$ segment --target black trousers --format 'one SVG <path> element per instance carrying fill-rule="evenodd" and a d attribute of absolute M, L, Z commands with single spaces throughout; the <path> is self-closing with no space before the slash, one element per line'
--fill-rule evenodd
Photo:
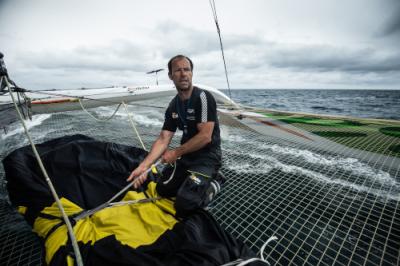
<path fill-rule="evenodd" d="M 170 168 L 162 173 L 163 174 L 157 185 L 157 191 L 160 196 L 167 197 L 176 197 L 175 204 L 175 208 L 177 212 L 177 216 L 183 217 L 188 215 L 197 209 L 206 207 L 219 191 L 222 184 L 218 179 L 218 171 L 220 167 L 220 162 L 205 157 L 194 160 L 187 160 L 185 159 L 177 160 L 175 172 L 171 179 L 171 175 L 174 169 Z"/>

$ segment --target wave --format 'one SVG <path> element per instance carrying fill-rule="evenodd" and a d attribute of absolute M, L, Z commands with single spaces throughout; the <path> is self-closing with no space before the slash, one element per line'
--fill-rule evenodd
<path fill-rule="evenodd" d="M 129 112 L 135 124 L 138 124 L 142 126 L 148 127 L 152 126 L 161 127 L 163 124 L 162 119 L 163 121 L 163 115 L 159 111 L 155 110 L 148 109 L 144 110 L 133 110 L 129 108 Z M 104 107 L 97 107 L 94 111 L 96 117 L 105 117 L 103 118 L 110 117 L 115 111 L 117 106 L 106 106 Z M 128 115 L 123 106 L 121 106 L 115 115 L 115 119 L 126 120 L 126 123 L 130 123 L 129 120 Z"/>
<path fill-rule="evenodd" d="M 393 119 L 400 119 L 399 113 L 400 107 L 398 103 L 400 98 L 400 91 L 396 90 L 387 91 L 361 90 L 314 90 L 298 89 L 276 90 L 271 89 L 259 90 L 231 90 L 232 98 L 238 103 L 255 107 L 263 108 L 267 107 L 283 111 L 299 112 L 324 113 L 335 115 L 343 115 L 359 117 Z M 365 105 L 375 104 L 373 108 Z"/>
<path fill-rule="evenodd" d="M 340 108 L 331 107 L 319 106 L 311 106 L 311 110 L 312 109 L 323 111 L 328 111 L 343 112 L 344 110 Z"/>
<path fill-rule="evenodd" d="M 32 120 L 26 120 L 26 125 L 28 129 L 31 129 L 42 124 L 45 120 L 49 119 L 52 115 L 50 114 L 42 114 L 40 115 L 36 115 L 32 117 Z M 10 137 L 21 133 L 24 132 L 24 128 L 20 123 L 19 121 L 14 123 L 9 126 L 10 130 L 5 134 L 1 135 L 1 139 L 4 140 Z"/>
<path fill-rule="evenodd" d="M 349 172 L 353 175 L 359 175 L 370 179 L 377 182 L 383 186 L 399 186 L 398 182 L 387 172 L 377 169 L 373 168 L 367 164 L 361 162 L 357 159 L 353 158 L 342 158 L 327 156 L 323 156 L 308 150 L 304 150 L 287 147 L 280 146 L 276 144 L 271 145 L 263 145 L 263 149 L 269 149 L 277 154 L 287 155 L 291 156 L 295 158 L 300 158 L 306 162 L 320 167 L 325 167 L 325 166 L 338 168 Z"/>
<path fill-rule="evenodd" d="M 306 176 L 324 184 L 337 185 L 358 193 L 370 193 L 381 198 L 400 201 L 400 184 L 387 172 L 372 167 L 353 158 L 342 158 L 322 155 L 309 150 L 299 149 L 272 144 L 248 143 L 246 150 L 251 152 L 243 152 L 243 147 L 230 149 L 226 151 L 229 157 L 236 157 L 232 163 L 228 163 L 227 168 L 235 171 L 239 173 L 254 174 L 267 174 L 274 169 L 282 170 L 282 172 Z M 238 147 L 238 143 L 244 143 L 245 140 L 240 137 L 233 135 L 228 139 L 233 143 L 233 147 Z M 330 177 L 324 173 L 333 173 Z"/>
<path fill-rule="evenodd" d="M 131 113 L 131 116 L 134 122 L 142 126 L 149 127 L 157 127 L 161 128 L 161 127 L 163 124 L 162 120 L 157 118 L 151 117 L 147 114 L 147 115 L 136 113 Z M 120 117 L 126 117 L 128 120 L 128 115 L 125 113 L 123 114 L 119 114 Z M 127 119 L 127 123 L 129 122 Z"/>

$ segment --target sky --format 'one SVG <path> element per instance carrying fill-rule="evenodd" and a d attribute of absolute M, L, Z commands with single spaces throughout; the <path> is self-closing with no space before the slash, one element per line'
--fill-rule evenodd
<path fill-rule="evenodd" d="M 173 55 L 182 54 L 189 56 L 194 61 L 193 82 L 223 89 L 227 88 L 223 62 L 218 36 L 209 0 L 111 0 L 0 0 L 0 50 L 4 55 L 10 78 L 20 86 L 29 89 L 61 89 L 87 87 L 128 86 L 155 84 L 156 77 L 145 73 L 154 69 L 165 68 L 158 74 L 159 84 L 171 84 L 167 74 L 167 62 Z M 400 89 L 400 0 L 214 0 L 224 48 L 229 80 L 231 88 L 266 88 L 365 89 Z"/>

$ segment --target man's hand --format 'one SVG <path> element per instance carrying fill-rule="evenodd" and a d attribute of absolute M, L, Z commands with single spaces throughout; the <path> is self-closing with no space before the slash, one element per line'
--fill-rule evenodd
<path fill-rule="evenodd" d="M 129 177 L 127 179 L 128 183 L 129 182 L 133 180 L 133 185 L 135 189 L 136 189 L 142 185 L 145 181 L 147 178 L 147 174 L 143 174 L 147 169 L 147 167 L 141 164 L 134 170 L 133 170 Z"/>
<path fill-rule="evenodd" d="M 176 150 L 166 150 L 162 156 L 162 163 L 166 163 L 171 164 L 175 162 L 178 158 L 179 157 L 178 154 Z"/>

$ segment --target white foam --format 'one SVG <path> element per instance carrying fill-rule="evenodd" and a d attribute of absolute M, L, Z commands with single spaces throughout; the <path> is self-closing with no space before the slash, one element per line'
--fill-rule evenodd
<path fill-rule="evenodd" d="M 230 134 L 230 128 L 226 126 L 220 124 L 220 131 L 221 139 L 225 140 L 229 140 Z"/>
<path fill-rule="evenodd" d="M 264 174 L 265 174 L 271 171 L 274 167 L 271 166 L 271 165 L 263 163 L 254 165 L 256 164 L 242 163 L 244 164 L 237 164 L 229 165 L 228 168 L 235 171 L 236 172 L 241 173 Z"/>
<path fill-rule="evenodd" d="M 37 126 L 42 124 L 45 120 L 51 117 L 51 114 L 43 114 L 39 115 L 36 115 L 32 117 L 32 120 L 25 120 L 28 130 L 33 128 Z M 5 134 L 1 135 L 1 139 L 3 140 L 11 136 L 13 136 L 24 132 L 24 129 L 21 123 L 19 121 L 10 125 L 11 130 L 8 131 L 7 134 Z"/>
<path fill-rule="evenodd" d="M 400 186 L 395 179 L 391 177 L 389 173 L 375 169 L 353 158 L 343 158 L 325 157 L 307 150 L 303 150 L 280 146 L 276 144 L 272 145 L 265 144 L 254 150 L 249 153 L 244 154 L 241 150 L 234 151 L 230 150 L 231 156 L 247 156 L 247 162 L 240 164 L 229 165 L 228 168 L 241 173 L 253 174 L 268 173 L 273 169 L 278 169 L 286 173 L 296 174 L 306 176 L 324 184 L 337 185 L 359 192 L 371 193 L 377 196 L 384 198 L 400 201 L 400 195 L 397 193 L 389 193 L 386 191 L 372 188 L 364 184 L 378 184 L 387 188 L 389 187 L 395 191 L 400 191 Z M 325 172 L 335 172 L 339 169 L 349 171 L 349 175 L 353 175 L 362 176 L 363 180 L 363 184 L 358 184 L 340 178 L 330 177 L 318 172 L 306 168 L 322 169 Z M 274 157 L 275 154 L 290 156 L 304 161 L 304 164 L 308 164 L 307 168 L 295 165 L 288 164 L 288 162 L 283 162 Z M 247 163 L 253 161 L 253 164 Z M 298 159 L 295 163 L 299 163 Z"/>
<path fill-rule="evenodd" d="M 160 112 L 152 110 L 141 111 L 129 110 L 131 116 L 135 124 L 135 125 L 139 125 L 147 127 L 151 126 L 160 127 L 160 129 L 163 124 L 163 116 Z M 99 107 L 94 110 L 95 117 L 101 117 L 105 118 L 110 116 L 116 111 L 116 106 L 105 106 L 103 107 Z M 115 116 L 117 119 L 121 119 L 126 120 L 126 123 L 129 124 L 129 120 L 128 115 L 123 106 L 121 106 Z"/>
<path fill-rule="evenodd" d="M 340 179 L 336 178 L 330 178 L 323 174 L 296 166 L 290 165 L 286 165 L 278 162 L 275 166 L 280 169 L 284 172 L 289 173 L 305 175 L 325 184 L 338 185 L 344 187 L 349 188 L 358 192 L 370 193 L 383 198 L 387 198 L 393 200 L 400 201 L 400 196 L 398 193 L 396 194 L 385 193 L 380 190 L 372 188 L 362 185 L 357 185 L 357 184 Z"/>
<path fill-rule="evenodd" d="M 138 124 L 143 126 L 150 127 L 148 126 L 159 127 L 161 130 L 161 126 L 163 125 L 163 122 L 160 120 L 155 118 L 151 118 L 147 115 L 144 115 L 136 113 L 137 114 L 132 114 L 133 121 Z"/>
<path fill-rule="evenodd" d="M 399 186 L 398 182 L 388 173 L 384 171 L 377 169 L 373 168 L 367 164 L 361 162 L 357 159 L 353 158 L 341 158 L 325 156 L 312 152 L 308 150 L 297 149 L 288 147 L 283 147 L 276 144 L 270 145 L 264 144 L 262 148 L 272 150 L 274 153 L 292 156 L 304 160 L 304 162 L 315 165 L 321 168 L 334 167 L 337 169 L 340 169 L 351 172 L 354 175 L 359 175 L 385 186 Z"/>

